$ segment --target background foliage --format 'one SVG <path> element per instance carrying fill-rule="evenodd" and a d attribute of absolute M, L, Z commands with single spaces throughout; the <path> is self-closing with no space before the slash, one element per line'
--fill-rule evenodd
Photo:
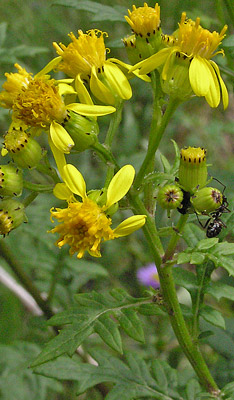
<path fill-rule="evenodd" d="M 37 375 L 27 368 L 39 353 L 42 345 L 55 335 L 53 330 L 46 325 L 44 317 L 34 315 L 22 305 L 21 301 L 1 283 L 0 288 L 0 399 L 36 400 L 101 399 L 109 392 L 107 399 L 159 398 L 164 400 L 209 398 L 199 394 L 200 390 L 191 367 L 183 356 L 168 322 L 168 317 L 158 308 L 141 310 L 141 305 L 135 305 L 135 298 L 143 298 L 145 289 L 137 281 L 136 272 L 140 267 L 152 261 L 142 232 L 109 243 L 104 246 L 102 259 L 94 259 L 88 256 L 82 261 L 69 257 L 67 250 L 59 250 L 54 245 L 55 237 L 46 233 L 51 227 L 49 208 L 60 203 L 47 194 L 39 195 L 27 211 L 29 222 L 10 234 L 5 240 L 13 251 L 33 282 L 42 293 L 48 293 L 52 301 L 51 306 L 59 312 L 68 307 L 75 308 L 77 300 L 97 301 L 94 294 L 88 297 L 84 293 L 94 290 L 99 293 L 98 301 L 103 306 L 108 292 L 112 289 L 113 309 L 124 300 L 134 308 L 134 317 L 129 317 L 127 313 L 114 312 L 114 320 L 109 318 L 111 335 L 107 338 L 101 319 L 89 325 L 87 337 L 83 344 L 83 357 L 74 355 L 71 359 L 65 356 L 35 368 Z M 120 39 L 131 32 L 123 17 L 133 3 L 126 0 L 116 0 L 112 9 L 108 0 L 99 1 L 91 5 L 92 1 L 66 0 L 66 5 L 74 5 L 74 8 L 61 6 L 65 1 L 49 1 L 11 0 L 7 6 L 0 2 L 1 23 L 0 28 L 0 79 L 3 84 L 5 71 L 13 71 L 13 63 L 18 62 L 28 70 L 37 73 L 55 54 L 51 42 L 66 42 L 67 32 L 97 28 L 109 33 L 107 44 L 111 49 L 111 56 L 117 56 L 127 61 L 126 54 Z M 226 22 L 229 26 L 227 37 L 224 42 L 226 59 L 217 58 L 224 71 L 223 77 L 229 89 L 230 103 L 228 110 L 224 113 L 221 107 L 212 110 L 201 98 L 195 98 L 180 106 L 168 127 L 160 152 L 174 163 L 174 148 L 170 139 L 175 140 L 180 148 L 185 145 L 202 146 L 208 149 L 208 162 L 212 164 L 210 173 L 226 185 L 226 193 L 232 210 L 234 197 L 233 180 L 234 123 L 233 79 L 229 70 L 233 70 L 234 32 L 229 12 L 221 0 L 207 0 L 192 2 L 188 0 L 171 0 L 169 8 L 167 0 L 160 0 L 163 32 L 172 32 L 176 27 L 182 11 L 186 11 L 192 19 L 199 15 L 204 26 L 219 31 Z M 207 306 L 216 309 L 212 319 L 207 309 L 203 309 L 202 330 L 204 334 L 202 347 L 211 370 L 221 388 L 234 380 L 233 344 L 234 335 L 233 302 L 234 298 L 233 279 L 229 277 L 228 271 L 216 269 L 213 276 L 218 285 L 206 290 Z M 131 162 L 137 170 L 145 152 L 151 115 L 151 92 L 140 80 L 132 80 L 133 98 L 125 104 L 123 118 L 113 149 L 121 165 Z M 101 187 L 103 183 L 102 165 L 89 151 L 69 158 L 89 180 L 90 188 Z M 198 262 L 194 256 L 192 264 L 182 271 L 178 268 L 174 275 L 180 287 L 179 296 L 188 319 L 193 291 L 197 289 L 191 278 Z M 205 236 L 194 217 L 189 217 L 192 225 L 187 226 L 180 250 L 184 250 L 187 242 L 196 244 Z M 9 122 L 8 110 L 0 110 L 0 125 L 2 134 L 7 130 Z M 233 241 L 234 218 L 232 214 L 226 216 L 228 228 L 223 234 Z M 157 218 L 161 226 L 172 226 L 166 215 L 159 207 L 157 211 Z M 80 316 L 67 321 L 55 316 L 54 325 L 75 323 L 75 327 L 81 324 Z M 107 117 L 100 119 L 100 136 L 106 132 L 108 121 Z M 86 353 L 99 362 L 99 366 L 84 364 Z M 181 253 L 180 263 L 191 262 L 191 253 Z M 229 385 L 226 390 L 227 398 L 234 398 L 234 388 Z M 219 282 L 229 286 L 225 297 L 219 287 Z M 158 171 L 162 171 L 162 160 L 158 151 L 157 156 Z M 5 260 L 0 257 L 0 264 L 12 274 Z M 72 345 L 71 355 L 79 344 L 79 340 Z M 132 298 L 123 299 L 126 290 Z M 143 330 L 139 329 L 139 317 L 143 323 Z M 212 253 L 212 249 L 204 249 L 205 254 Z M 37 180 L 37 173 L 32 171 L 33 179 Z M 135 6 L 141 6 L 143 2 L 135 1 Z M 126 212 L 119 213 L 120 222 Z M 124 358 L 118 354 L 123 348 Z M 148 6 L 154 6 L 155 2 L 149 1 Z M 41 145 L 47 145 L 40 136 Z M 52 279 L 55 273 L 57 277 L 56 283 Z M 108 342 L 108 348 L 101 338 Z"/>

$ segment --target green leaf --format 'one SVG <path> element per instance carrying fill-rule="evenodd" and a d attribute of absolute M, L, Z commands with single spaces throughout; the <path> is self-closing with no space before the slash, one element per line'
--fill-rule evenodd
<path fill-rule="evenodd" d="M 129 309 L 122 309 L 119 314 L 116 315 L 117 318 L 123 330 L 131 337 L 135 340 L 144 343 L 145 341 L 143 328 L 140 320 L 137 315 L 137 313 Z"/>
<path fill-rule="evenodd" d="M 198 286 L 197 285 L 197 280 L 195 274 L 190 271 L 184 269 L 179 267 L 175 267 L 177 268 L 173 268 L 173 275 L 175 282 L 175 284 L 183 287 L 189 291 L 193 291 L 197 290 Z"/>
<path fill-rule="evenodd" d="M 206 250 L 211 248 L 217 244 L 219 240 L 218 238 L 210 238 L 208 239 L 209 238 L 201 240 L 197 243 L 196 248 L 199 250 Z"/>
<path fill-rule="evenodd" d="M 217 255 L 210 254 L 209 256 L 210 260 L 212 260 L 216 266 L 217 267 L 222 267 L 230 274 L 228 275 L 234 276 L 234 259 L 222 256 L 217 254 Z"/>
<path fill-rule="evenodd" d="M 201 393 L 201 388 L 199 384 L 196 379 L 192 379 L 187 383 L 186 387 L 185 392 L 186 390 L 186 399 L 189 400 L 197 400 L 198 398 L 199 393 Z"/>
<path fill-rule="evenodd" d="M 166 157 L 162 154 L 160 154 L 161 161 L 164 169 L 164 173 L 170 173 L 171 167 L 170 163 L 169 162 Z"/>
<path fill-rule="evenodd" d="M 102 21 L 106 20 L 113 21 L 124 22 L 124 17 L 125 9 L 121 7 L 121 8 L 117 7 L 104 5 L 97 2 L 86 0 L 87 1 L 65 0 L 57 0 L 52 4 L 55 5 L 61 5 L 67 7 L 71 7 L 80 10 L 82 10 L 87 11 L 96 15 L 90 19 L 93 21 Z"/>
<path fill-rule="evenodd" d="M 67 310 L 57 314 L 48 321 L 48 324 L 55 326 L 68 325 L 60 331 L 59 335 L 50 341 L 32 364 L 33 367 L 49 361 L 64 354 L 72 355 L 80 344 L 90 335 L 95 332 L 100 336 L 105 343 L 113 349 L 122 353 L 122 347 L 121 338 L 116 320 L 119 319 L 120 324 L 128 335 L 136 340 L 144 342 L 144 335 L 141 323 L 136 314 L 142 305 L 151 305 L 154 297 L 150 296 L 141 298 L 134 298 L 122 289 L 114 289 L 105 294 L 95 292 L 78 294 L 74 296 L 76 303 Z M 153 304 L 155 309 L 154 313 L 158 313 L 158 306 Z"/>
<path fill-rule="evenodd" d="M 205 259 L 205 254 L 204 254 L 197 252 L 194 251 L 191 255 L 190 262 L 190 264 L 193 264 L 198 265 L 203 263 Z"/>
<path fill-rule="evenodd" d="M 232 48 L 234 48 L 234 35 L 230 35 L 229 37 L 225 39 L 222 43 L 223 47 Z"/>
<path fill-rule="evenodd" d="M 99 335 L 106 344 L 116 351 L 120 352 L 121 354 L 123 353 L 121 337 L 116 323 L 110 318 L 110 314 L 106 313 L 100 317 L 99 318 L 95 323 L 94 328 L 95 332 L 99 334 Z"/>
<path fill-rule="evenodd" d="M 234 301 L 234 287 L 217 281 L 218 282 L 212 282 L 211 281 L 210 286 L 207 287 L 206 292 L 207 293 L 211 295 L 219 301 L 222 297 L 226 298 L 230 300 Z"/>
<path fill-rule="evenodd" d="M 196 225 L 192 223 L 189 223 L 185 225 L 183 232 L 183 238 L 187 244 L 188 246 L 195 247 L 200 240 L 202 236 L 205 236 L 205 233 Z"/>
<path fill-rule="evenodd" d="M 203 306 L 200 310 L 199 314 L 202 317 L 208 322 L 211 324 L 219 327 L 225 329 L 225 323 L 224 319 L 219 311 L 216 310 L 209 306 Z"/>
<path fill-rule="evenodd" d="M 218 243 L 216 247 L 215 248 L 214 254 L 221 255 L 233 255 L 234 253 L 234 243 L 222 242 L 223 243 Z"/>
<path fill-rule="evenodd" d="M 74 380 L 78 382 L 77 390 L 78 394 L 82 394 L 88 389 L 102 382 L 112 382 L 114 386 L 109 392 L 106 399 L 111 400 L 117 400 L 122 399 L 129 400 L 145 398 L 161 400 L 179 400 L 181 398 L 177 391 L 177 373 L 164 361 L 159 360 L 153 365 L 147 365 L 145 361 L 138 355 L 131 353 L 127 353 L 127 363 L 124 362 L 110 355 L 106 351 L 92 349 L 90 352 L 92 357 L 97 361 L 98 366 L 80 363 L 76 358 L 72 359 L 61 357 L 44 365 L 35 368 L 34 372 L 48 377 L 52 377 L 57 379 Z"/>
<path fill-rule="evenodd" d="M 190 253 L 183 252 L 179 254 L 177 260 L 177 264 L 183 264 L 190 263 L 191 255 Z"/>

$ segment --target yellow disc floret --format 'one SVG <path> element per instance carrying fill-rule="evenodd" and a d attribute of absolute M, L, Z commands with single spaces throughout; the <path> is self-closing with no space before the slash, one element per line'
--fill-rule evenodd
<path fill-rule="evenodd" d="M 59 64 L 57 68 L 62 71 L 69 76 L 75 78 L 79 73 L 84 78 L 90 77 L 93 65 L 96 69 L 101 71 L 102 68 L 106 59 L 106 50 L 104 42 L 104 36 L 108 36 L 107 33 L 101 31 L 96 29 L 93 29 L 84 34 L 82 30 L 78 30 L 78 39 L 72 32 L 68 35 L 72 41 L 67 47 L 63 43 L 58 44 L 54 42 L 53 44 L 58 54 L 58 55 L 62 56 L 62 60 Z"/>
<path fill-rule="evenodd" d="M 132 29 L 135 34 L 144 37 L 146 37 L 156 33 L 160 27 L 160 6 L 156 3 L 154 8 L 149 7 L 147 3 L 144 3 L 144 7 L 137 7 L 133 4 L 133 11 L 128 10 L 129 16 L 125 16 L 126 21 L 128 22 Z"/>
<path fill-rule="evenodd" d="M 77 257 L 82 258 L 86 250 L 93 256 L 100 257 L 100 244 L 102 240 L 104 241 L 116 238 L 113 231 L 110 227 L 112 221 L 105 214 L 99 206 L 95 202 L 88 198 L 85 198 L 82 203 L 76 202 L 72 202 L 68 203 L 68 208 L 64 209 L 55 208 L 57 209 L 51 211 L 51 216 L 56 218 L 61 223 L 50 231 L 53 233 L 59 233 L 60 237 L 57 242 L 58 247 L 61 247 L 67 243 L 70 247 L 70 254 L 72 255 L 77 252 Z"/>
<path fill-rule="evenodd" d="M 45 77 L 41 77 L 30 81 L 27 87 L 22 87 L 12 107 L 15 117 L 31 127 L 48 127 L 54 120 L 59 123 L 63 122 L 67 114 L 66 108 L 61 96 L 60 95 L 57 87 L 53 79 L 50 80 Z"/>

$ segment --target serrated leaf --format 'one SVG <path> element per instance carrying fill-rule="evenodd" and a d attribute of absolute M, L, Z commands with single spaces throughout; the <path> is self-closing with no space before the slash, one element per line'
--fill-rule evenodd
<path fill-rule="evenodd" d="M 149 316 L 158 315 L 166 315 L 166 311 L 165 313 L 160 306 L 155 303 L 151 303 L 147 304 L 143 304 L 138 308 L 138 312 L 143 315 Z"/>
<path fill-rule="evenodd" d="M 205 259 L 205 254 L 197 252 L 193 252 L 191 255 L 190 262 L 190 264 L 193 264 L 198 265 L 203 263 Z"/>
<path fill-rule="evenodd" d="M 218 267 L 222 267 L 230 274 L 228 275 L 234 276 L 234 260 L 231 258 L 225 257 L 225 256 L 209 254 L 209 259 L 214 262 L 215 266 Z"/>
<path fill-rule="evenodd" d="M 208 239 L 209 238 L 201 240 L 197 243 L 196 248 L 199 250 L 207 250 L 211 248 L 217 244 L 219 240 L 218 238 L 210 238 Z"/>
<path fill-rule="evenodd" d="M 233 255 L 234 253 L 234 243 L 222 242 L 223 243 L 218 243 L 214 251 L 215 255 L 217 253 L 219 255 Z"/>
<path fill-rule="evenodd" d="M 161 362 L 158 360 L 153 360 L 152 365 L 152 372 L 155 379 L 158 384 L 166 394 L 168 391 L 168 382 L 166 374 Z"/>
<path fill-rule="evenodd" d="M 183 264 L 190 263 L 191 255 L 190 253 L 183 252 L 179 254 L 177 260 L 177 264 Z"/>
<path fill-rule="evenodd" d="M 64 329 L 60 332 L 58 336 L 57 336 L 46 345 L 43 350 L 35 360 L 31 363 L 31 369 L 41 364 L 45 363 L 58 357 L 66 353 L 71 356 L 77 348 L 89 335 L 93 333 L 93 326 L 88 325 L 88 327 L 86 323 L 85 329 L 83 326 L 79 330 L 77 327 L 69 326 Z"/>
<path fill-rule="evenodd" d="M 34 367 L 38 365 L 51 360 L 66 353 L 72 355 L 78 346 L 91 334 L 96 331 L 108 346 L 116 350 L 122 352 L 121 338 L 118 329 L 118 325 L 113 317 L 117 316 L 122 314 L 121 321 L 124 327 L 125 332 L 135 339 L 142 342 L 144 336 L 141 323 L 135 313 L 141 306 L 152 302 L 153 297 L 134 298 L 122 289 L 114 289 L 109 293 L 104 294 L 95 292 L 78 294 L 74 296 L 76 303 L 69 309 L 54 316 L 47 323 L 53 325 L 67 325 L 64 329 L 60 331 L 59 335 L 48 343 L 32 365 Z"/>
<path fill-rule="evenodd" d="M 217 281 L 218 282 L 212 282 L 211 281 L 210 286 L 207 287 L 206 292 L 207 293 L 211 295 L 219 301 L 222 297 L 226 298 L 230 300 L 234 301 L 234 287 Z"/>
<path fill-rule="evenodd" d="M 200 227 L 192 223 L 189 223 L 185 225 L 183 232 L 183 238 L 187 245 L 192 247 L 194 248 L 200 240 L 202 236 L 205 236 L 205 234 L 200 228 Z"/>
<path fill-rule="evenodd" d="M 221 313 L 218 311 L 209 306 L 203 306 L 200 310 L 199 314 L 202 317 L 208 322 L 211 324 L 221 328 L 225 329 L 225 323 L 224 318 L 223 318 Z"/>
<path fill-rule="evenodd" d="M 141 322 L 138 317 L 136 312 L 133 311 L 135 310 L 126 309 L 122 309 L 116 316 L 123 330 L 131 337 L 135 340 L 144 343 L 145 341 L 144 333 Z"/>
<path fill-rule="evenodd" d="M 122 354 L 123 353 L 121 336 L 120 335 L 117 324 L 112 320 L 108 314 L 104 314 L 95 322 L 94 329 L 97 334 L 101 337 L 104 342 L 114 350 L 117 351 Z"/>

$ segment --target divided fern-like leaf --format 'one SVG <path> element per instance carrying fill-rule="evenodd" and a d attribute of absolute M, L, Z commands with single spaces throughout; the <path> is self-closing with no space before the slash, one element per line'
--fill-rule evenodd
<path fill-rule="evenodd" d="M 157 304 L 153 302 L 152 296 L 140 298 L 134 298 L 122 289 L 114 289 L 109 293 L 103 294 L 95 292 L 74 295 L 76 303 L 70 308 L 52 317 L 48 322 L 49 325 L 58 326 L 65 325 L 65 328 L 60 331 L 59 335 L 50 341 L 32 364 L 31 366 L 34 367 L 43 363 L 47 362 L 64 354 L 72 355 L 80 344 L 89 336 L 93 333 L 97 333 L 104 342 L 110 347 L 122 354 L 122 342 L 119 330 L 119 324 L 127 335 L 139 342 L 144 342 L 144 334 L 141 321 L 137 316 L 137 312 L 148 315 L 156 315 L 163 312 Z"/>

